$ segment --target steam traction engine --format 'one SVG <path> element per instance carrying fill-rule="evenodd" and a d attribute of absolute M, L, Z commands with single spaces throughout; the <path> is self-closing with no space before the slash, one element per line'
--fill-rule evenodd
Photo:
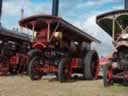
<path fill-rule="evenodd" d="M 53 16 L 47 15 L 37 15 L 26 18 L 25 18 L 19 22 L 20 26 L 33 30 L 33 37 L 34 37 L 35 34 L 35 38 L 33 40 L 32 50 L 28 53 L 29 57 L 28 72 L 29 75 L 32 80 L 37 80 L 41 79 L 42 76 L 47 73 L 54 73 L 57 77 L 59 81 L 63 81 L 71 78 L 72 74 L 75 73 L 82 73 L 85 80 L 86 79 L 90 79 L 88 80 L 96 79 L 98 74 L 98 68 L 99 64 L 98 59 L 98 55 L 96 51 L 95 50 L 91 50 L 91 42 L 95 41 L 96 42 L 100 43 L 101 42 L 86 33 L 82 31 L 66 21 L 56 15 L 57 11 L 58 0 L 54 0 L 53 5 Z"/>
<path fill-rule="evenodd" d="M 104 77 L 103 75 L 104 80 L 104 84 L 105 86 L 109 86 L 116 82 L 117 83 L 121 83 L 125 84 L 128 80 L 128 10 L 119 10 L 115 11 L 107 13 L 97 16 L 97 24 L 103 29 L 111 36 L 112 36 L 113 40 L 113 44 L 115 49 L 111 56 L 109 57 L 107 62 L 105 66 L 104 67 Z"/>
<path fill-rule="evenodd" d="M 0 29 L 0 47 L 1 45 L 0 50 L 0 72 L 1 76 L 3 74 L 5 74 L 9 72 L 13 74 L 19 72 L 23 72 L 21 71 L 26 70 L 27 57 L 26 54 L 29 49 L 30 51 L 31 46 L 30 39 L 27 34 L 22 33 L 18 33 L 14 31 L 11 31 L 6 29 L 1 26 Z"/>
<path fill-rule="evenodd" d="M 17 32 L 13 30 L 7 30 L 6 28 L 2 27 L 1 23 L 0 25 L 0 75 L 7 75 L 8 73 L 15 74 L 19 72 L 23 72 L 26 71 L 26 64 L 28 59 L 26 55 L 27 55 L 28 50 L 30 50 L 31 46 L 31 40 L 30 35 L 22 33 Z M 2 6 L 2 0 L 0 0 L 0 12 L 1 14 Z"/>

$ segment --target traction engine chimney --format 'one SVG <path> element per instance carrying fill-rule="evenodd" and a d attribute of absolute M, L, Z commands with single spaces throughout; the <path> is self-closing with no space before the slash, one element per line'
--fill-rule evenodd
<path fill-rule="evenodd" d="M 2 10 L 2 4 L 3 0 L 0 0 L 0 22 L 1 24 L 1 20 Z"/>
<path fill-rule="evenodd" d="M 21 21 L 24 17 L 24 9 L 21 9 Z M 23 27 L 20 27 L 20 32 L 23 32 Z"/>
<path fill-rule="evenodd" d="M 126 9 L 128 9 L 128 0 L 125 0 L 124 3 L 125 10 Z"/>
<path fill-rule="evenodd" d="M 59 6 L 59 0 L 53 0 L 52 7 L 52 15 L 54 16 L 58 16 Z"/>

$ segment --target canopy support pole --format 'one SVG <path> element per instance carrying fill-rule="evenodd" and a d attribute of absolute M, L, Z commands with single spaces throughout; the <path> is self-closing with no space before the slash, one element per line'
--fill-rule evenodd
<path fill-rule="evenodd" d="M 114 41 L 115 38 L 115 16 L 113 16 L 113 20 L 112 27 L 112 37 Z"/>
<path fill-rule="evenodd" d="M 34 40 L 34 32 L 35 26 L 33 24 L 32 29 L 32 43 Z"/>
<path fill-rule="evenodd" d="M 50 33 L 50 23 L 48 23 L 48 31 L 47 36 L 47 40 L 49 43 Z"/>
<path fill-rule="evenodd" d="M 117 19 L 115 19 L 116 23 L 117 23 L 121 30 L 122 32 L 123 30 L 123 29 L 121 25 L 120 24 Z"/>
<path fill-rule="evenodd" d="M 50 41 L 51 41 L 55 33 L 59 26 L 59 24 L 58 22 L 51 36 Z"/>

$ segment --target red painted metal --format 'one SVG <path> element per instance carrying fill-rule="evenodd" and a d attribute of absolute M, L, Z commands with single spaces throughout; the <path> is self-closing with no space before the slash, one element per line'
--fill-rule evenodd
<path fill-rule="evenodd" d="M 16 56 L 14 56 L 10 57 L 10 64 L 15 64 L 13 65 L 18 64 L 19 64 L 19 61 L 20 59 L 18 55 Z"/>
<path fill-rule="evenodd" d="M 76 68 L 80 67 L 80 59 L 78 58 L 72 58 L 71 65 L 72 68 Z"/>
<path fill-rule="evenodd" d="M 19 64 L 26 64 L 28 60 L 28 56 L 24 54 L 18 53 L 16 53 L 16 55 L 10 57 L 10 64 L 14 65 Z"/>
<path fill-rule="evenodd" d="M 96 62 L 96 66 L 95 64 L 96 68 L 95 79 L 97 79 L 99 74 L 100 67 L 100 63 L 99 62 L 101 61 L 97 60 Z"/>
<path fill-rule="evenodd" d="M 107 73 L 108 80 L 111 81 L 112 77 L 112 67 L 109 67 Z"/>
<path fill-rule="evenodd" d="M 32 47 L 33 48 L 37 48 L 41 49 L 46 48 L 46 46 L 41 40 L 36 42 L 35 42 Z"/>
<path fill-rule="evenodd" d="M 57 66 L 44 66 L 39 69 L 42 71 L 48 73 L 54 73 L 58 72 Z"/>

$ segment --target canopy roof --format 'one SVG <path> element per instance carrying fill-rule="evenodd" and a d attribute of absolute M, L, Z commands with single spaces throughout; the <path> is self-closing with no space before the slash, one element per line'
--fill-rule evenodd
<path fill-rule="evenodd" d="M 111 36 L 113 35 L 113 31 L 115 31 L 115 33 L 119 33 L 123 31 L 121 30 L 125 30 L 128 25 L 128 10 L 115 10 L 117 11 L 108 12 L 100 15 L 96 17 L 96 23 L 104 30 Z"/>
<path fill-rule="evenodd" d="M 25 41 L 30 42 L 31 40 L 30 36 L 31 38 L 31 36 L 27 34 L 19 32 L 13 31 L 14 30 L 9 30 L 5 28 L 0 25 L 0 37 L 3 41 L 4 39 L 7 40 L 20 41 Z"/>
<path fill-rule="evenodd" d="M 48 27 L 48 23 L 50 23 L 50 25 L 51 29 L 55 28 L 57 25 L 58 24 L 59 24 L 59 28 L 58 29 L 62 31 L 66 38 L 67 39 L 81 39 L 86 40 L 92 42 L 90 41 L 94 41 L 100 43 L 100 41 L 86 33 L 86 32 L 83 31 L 74 26 L 61 18 L 55 16 L 45 15 L 34 15 L 36 16 L 32 16 L 22 19 L 24 20 L 19 21 L 20 26 L 22 26 L 32 30 L 33 28 L 33 24 L 34 26 L 34 30 L 38 32 L 40 30 L 44 28 L 47 28 Z"/>

